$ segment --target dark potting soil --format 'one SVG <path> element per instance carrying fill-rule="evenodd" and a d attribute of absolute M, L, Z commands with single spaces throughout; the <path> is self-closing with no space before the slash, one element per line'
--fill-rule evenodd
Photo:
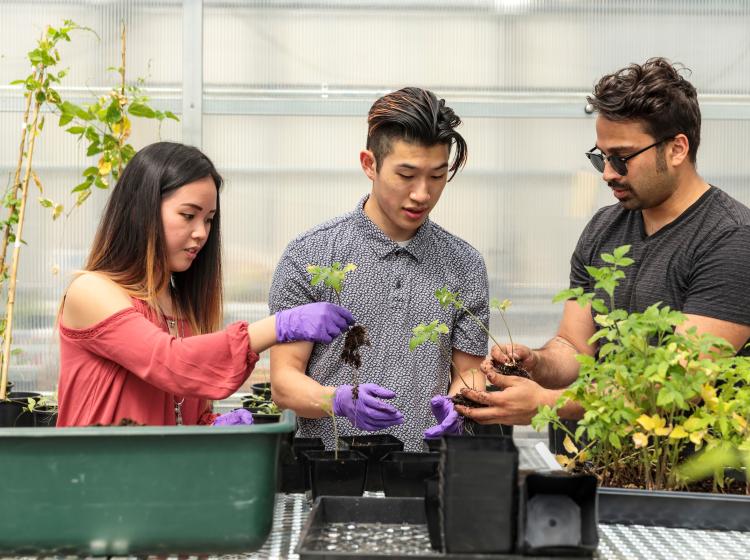
<path fill-rule="evenodd" d="M 500 363 L 493 360 L 493 367 L 495 371 L 503 375 L 517 376 L 522 378 L 531 379 L 531 376 L 528 371 L 515 362 L 511 363 Z"/>
<path fill-rule="evenodd" d="M 451 399 L 454 405 L 458 405 L 463 406 L 470 408 L 483 408 L 489 405 L 482 404 L 471 400 L 459 394 L 452 397 Z"/>
<path fill-rule="evenodd" d="M 370 346 L 371 344 L 365 327 L 356 323 L 347 332 L 344 343 L 344 348 L 341 355 L 343 362 L 358 370 L 361 366 L 361 356 L 359 350 L 360 347 L 365 345 Z"/>

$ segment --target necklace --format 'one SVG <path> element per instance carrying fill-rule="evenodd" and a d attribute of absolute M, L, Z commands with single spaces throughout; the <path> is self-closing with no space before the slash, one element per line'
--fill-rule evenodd
<path fill-rule="evenodd" d="M 168 318 L 159 306 L 159 311 L 166 323 L 169 333 L 179 339 L 181 339 L 184 333 L 180 332 L 178 320 L 174 318 Z M 178 401 L 176 396 L 173 395 L 173 399 L 176 425 L 182 425 L 183 423 L 182 413 L 181 409 L 184 402 L 184 397 Z"/>

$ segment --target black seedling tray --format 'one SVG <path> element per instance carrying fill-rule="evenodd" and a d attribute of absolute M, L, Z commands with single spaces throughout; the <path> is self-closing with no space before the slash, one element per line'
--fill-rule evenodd
<path fill-rule="evenodd" d="M 599 487 L 598 492 L 599 523 L 610 524 L 638 525 L 693 529 L 733 531 L 750 531 L 750 497 L 739 495 L 716 494 L 692 492 L 660 491 Z"/>
<path fill-rule="evenodd" d="M 381 523 L 425 526 L 426 533 L 426 523 L 424 498 L 381 498 L 321 496 L 316 500 L 301 534 L 298 546 L 296 550 L 302 560 L 339 560 L 343 559 L 364 560 L 379 560 L 383 558 L 394 558 L 392 554 L 363 549 L 356 551 L 334 551 L 316 548 L 314 535 L 324 526 L 334 523 Z M 459 560 L 534 560 L 560 560 L 560 557 L 536 556 L 529 556 L 517 554 L 445 554 L 427 548 L 423 554 L 409 555 L 408 558 L 425 558 Z M 592 558 L 589 556 L 569 557 L 565 558 Z"/>

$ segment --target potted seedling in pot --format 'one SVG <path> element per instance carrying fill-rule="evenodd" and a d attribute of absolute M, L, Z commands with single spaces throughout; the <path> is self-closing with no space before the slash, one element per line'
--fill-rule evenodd
<path fill-rule="evenodd" d="M 587 343 L 598 346 L 596 355 L 577 355 L 580 366 L 578 377 L 554 407 L 543 406 L 532 422 L 538 430 L 550 423 L 566 433 L 564 444 L 568 454 L 557 458 L 567 470 L 595 475 L 601 486 L 599 497 L 600 517 L 603 521 L 709 529 L 746 528 L 750 518 L 750 496 L 730 496 L 703 498 L 700 490 L 728 493 L 749 494 L 750 486 L 743 471 L 739 476 L 718 466 L 714 470 L 713 487 L 690 486 L 678 467 L 689 454 L 729 443 L 738 446 L 747 441 L 750 412 L 750 364 L 746 357 L 736 356 L 734 348 L 725 340 L 706 334 L 698 334 L 695 328 L 679 331 L 686 318 L 683 314 L 657 302 L 641 312 L 629 312 L 615 307 L 614 292 L 624 275 L 623 269 L 634 262 L 627 256 L 629 245 L 601 255 L 604 267 L 586 267 L 595 282 L 595 292 L 585 293 L 582 288 L 564 290 L 555 297 L 558 301 L 576 299 L 581 306 L 591 305 L 597 330 Z M 557 411 L 569 399 L 583 408 L 583 417 L 572 431 L 559 418 Z"/>
<path fill-rule="evenodd" d="M 307 460 L 308 478 L 309 486 L 313 500 L 319 495 L 340 495 L 359 496 L 363 494 L 367 470 L 367 457 L 355 450 L 350 449 L 344 450 L 339 449 L 339 436 L 332 401 L 334 395 L 330 395 L 322 405 L 323 411 L 332 419 L 335 445 L 333 450 L 312 450 L 303 452 Z"/>
<path fill-rule="evenodd" d="M 357 435 L 344 438 L 345 443 L 350 449 L 359 451 L 368 457 L 369 466 L 366 489 L 370 491 L 382 490 L 382 482 L 379 469 L 379 461 L 387 452 L 403 450 L 403 442 L 394 436 L 387 434 Z M 366 327 L 356 323 L 348 328 L 344 341 L 344 347 L 341 353 L 341 360 L 352 369 L 352 398 L 357 401 L 360 382 L 359 370 L 362 364 L 362 357 L 360 352 L 361 346 L 371 346 Z M 316 286 L 322 284 L 333 291 L 337 303 L 341 306 L 341 295 L 347 275 L 357 269 L 356 265 L 352 263 L 344 264 L 335 261 L 330 267 L 315 265 L 308 265 L 307 270 L 311 276 L 311 285 Z"/>

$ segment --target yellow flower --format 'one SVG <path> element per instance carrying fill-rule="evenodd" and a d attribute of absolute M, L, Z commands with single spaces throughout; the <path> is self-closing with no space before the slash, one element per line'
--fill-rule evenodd
<path fill-rule="evenodd" d="M 633 434 L 632 439 L 634 443 L 636 448 L 642 448 L 647 446 L 649 438 L 646 434 L 640 432 L 636 432 L 638 433 Z"/>

